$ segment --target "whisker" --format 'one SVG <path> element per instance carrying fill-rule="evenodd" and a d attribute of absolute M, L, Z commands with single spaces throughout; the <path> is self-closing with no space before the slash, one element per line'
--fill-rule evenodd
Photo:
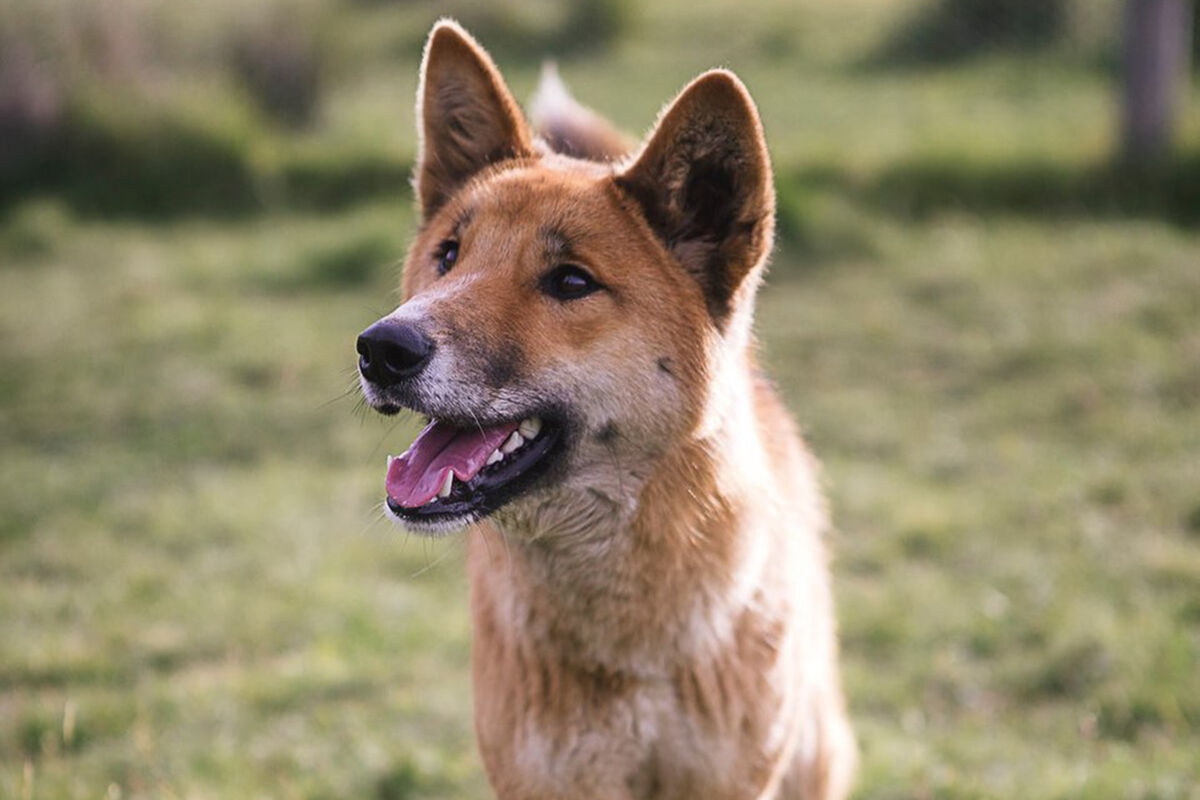
<path fill-rule="evenodd" d="M 618 489 L 620 497 L 620 505 L 623 506 L 626 496 L 623 484 L 623 470 L 618 459 L 615 446 L 612 442 L 606 442 L 605 446 L 609 453 L 617 473 Z"/>
<path fill-rule="evenodd" d="M 368 416 L 369 408 L 364 397 L 360 396 L 357 401 L 356 404 L 351 413 L 359 418 L 360 426 L 366 423 Z"/>
<path fill-rule="evenodd" d="M 508 539 L 497 526 L 488 525 L 487 528 L 491 529 L 495 537 L 499 539 L 503 545 L 506 557 L 506 565 L 510 575 L 512 571 L 512 557 Z"/>
<path fill-rule="evenodd" d="M 484 430 L 478 418 L 473 409 L 468 408 L 468 410 L 472 417 L 481 436 L 484 434 Z"/>
<path fill-rule="evenodd" d="M 401 422 L 406 421 L 410 415 L 407 413 L 397 415 L 383 435 L 369 453 L 368 458 L 370 460 L 375 458 L 383 445 L 400 424 Z"/>
<path fill-rule="evenodd" d="M 486 527 L 482 525 L 479 526 L 480 531 L 480 535 L 483 540 L 489 563 L 491 561 L 492 555 Z"/>
<path fill-rule="evenodd" d="M 322 410 L 332 405 L 349 397 L 358 391 L 358 384 L 357 379 L 351 384 L 345 390 L 334 397 L 324 402 L 317 406 L 317 410 Z M 359 404 L 366 406 L 360 395 Z"/>
<path fill-rule="evenodd" d="M 373 528 L 388 521 L 388 517 L 384 507 L 384 502 L 382 501 L 372 506 L 370 510 L 375 513 L 374 518 L 367 520 L 359 535 L 364 536 Z"/>
<path fill-rule="evenodd" d="M 477 526 L 486 548 L 489 562 L 492 560 L 492 553 L 489 538 L 493 537 L 499 539 L 504 549 L 506 557 L 506 566 L 510 573 L 512 568 L 512 558 L 507 539 L 498 528 L 484 521 Z"/>
<path fill-rule="evenodd" d="M 462 548 L 464 540 L 460 537 L 456 537 L 455 541 L 451 542 L 438 557 L 410 576 L 412 578 L 417 578 L 441 564 L 457 548 Z"/>

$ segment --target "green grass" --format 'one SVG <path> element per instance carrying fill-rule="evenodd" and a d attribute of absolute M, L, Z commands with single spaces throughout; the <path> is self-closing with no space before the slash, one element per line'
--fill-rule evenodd
<path fill-rule="evenodd" d="M 1192 184 L 1175 172 L 1126 183 L 1103 165 L 1112 144 L 1113 90 L 1103 73 L 1054 53 L 1026 61 L 994 56 L 950 70 L 893 73 L 857 67 L 910 5 L 857 0 L 841 4 L 765 2 L 749 19 L 731 4 L 700 13 L 680 1 L 652 5 L 613 48 L 569 59 L 562 69 L 582 97 L 637 130 L 693 72 L 720 63 L 743 72 L 761 104 L 779 170 L 785 235 L 759 306 L 765 359 L 826 467 L 837 527 L 833 542 L 847 693 L 864 754 L 858 798 L 1200 798 L 1200 243 Z M 352 393 L 354 334 L 395 303 L 396 265 L 414 225 L 402 172 L 411 151 L 412 48 L 431 16 L 419 7 L 361 3 L 343 13 L 362 57 L 326 98 L 323 127 L 298 137 L 242 130 L 207 117 L 253 192 L 228 208 L 186 203 L 147 218 L 92 202 L 66 183 L 11 198 L 0 229 L 0 798 L 486 798 L 471 728 L 463 542 L 410 539 L 381 521 L 378 509 L 384 454 L 401 450 L 413 430 L 361 412 Z M 1185 151 L 1196 152 L 1200 123 L 1196 93 L 1181 125 Z M 535 59 L 507 71 L 521 95 L 532 89 Z"/>

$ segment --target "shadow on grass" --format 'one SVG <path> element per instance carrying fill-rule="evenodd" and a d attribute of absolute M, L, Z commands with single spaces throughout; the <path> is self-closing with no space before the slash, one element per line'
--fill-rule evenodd
<path fill-rule="evenodd" d="M 1062 42 L 1071 34 L 1071 0 L 936 0 L 919 5 L 912 14 L 898 25 L 876 51 L 868 55 L 859 66 L 867 70 L 943 66 L 999 52 L 1030 53 L 1046 49 Z"/>
<path fill-rule="evenodd" d="M 161 219 L 191 215 L 229 217 L 282 208 L 332 211 L 382 196 L 407 195 L 412 161 L 405 155 L 379 151 L 280 152 L 274 160 L 261 158 L 271 143 L 258 137 L 252 129 L 210 126 L 166 114 L 137 119 L 82 113 L 18 160 L 0 164 L 0 217 L 31 196 L 52 196 L 80 217 Z M 1152 167 L 1134 169 L 1109 163 L 1074 165 L 1045 161 L 998 160 L 976 161 L 960 157 L 927 157 L 899 162 L 864 176 L 837 164 L 778 170 L 781 233 L 800 243 L 819 220 L 809 213 L 813 196 L 834 193 L 852 208 L 916 220 L 942 211 L 1075 216 L 1145 216 L 1185 225 L 1200 221 L 1200 151 L 1190 151 Z M 825 243 L 840 252 L 860 246 L 852 218 L 840 239 Z"/>
<path fill-rule="evenodd" d="M 167 113 L 147 113 L 129 121 L 114 114 L 75 109 L 71 117 L 52 134 L 29 144 L 18 158 L 0 160 L 0 215 L 5 216 L 26 197 L 47 196 L 57 199 L 78 216 L 98 218 L 136 217 L 153 220 L 192 215 L 218 217 L 240 216 L 279 207 L 334 210 L 374 197 L 408 193 L 411 163 L 407 157 L 381 152 L 356 152 L 325 155 L 285 154 L 267 164 L 260 154 L 272 145 L 255 129 L 224 129 Z"/>
<path fill-rule="evenodd" d="M 396 57 L 420 57 L 430 25 L 440 16 L 455 19 L 479 41 L 484 43 L 494 58 L 503 63 L 537 64 L 546 58 L 568 60 L 604 52 L 615 46 L 639 25 L 640 9 L 634 0 L 577 0 L 573 2 L 531 3 L 526 0 L 444 0 L 437 8 L 438 14 L 429 16 L 420 23 L 409 27 L 408 32 L 394 43 L 393 50 Z M 360 7 L 383 7 L 394 0 L 350 0 Z"/>
<path fill-rule="evenodd" d="M 35 196 L 55 198 L 79 217 L 163 220 L 189 216 L 228 218 L 282 208 L 333 211 L 378 197 L 408 195 L 411 166 L 409 160 L 368 153 L 331 161 L 293 160 L 268 171 L 258 168 L 236 150 L 185 139 L 163 146 L 154 145 L 133 154 L 117 143 L 101 140 L 87 142 L 84 147 L 41 154 L 17 172 L 0 177 L 0 216 L 5 216 L 25 198 Z"/>
<path fill-rule="evenodd" d="M 1046 217 L 1142 217 L 1159 219 L 1182 226 L 1200 223 L 1200 152 L 1191 152 L 1151 167 L 1137 168 L 1105 163 L 1075 166 L 1033 161 L 973 163 L 959 159 L 924 159 L 898 163 L 869 176 L 857 176 L 835 167 L 806 167 L 779 174 L 778 183 L 781 234 L 802 246 L 813 231 L 806 212 L 812 197 L 822 192 L 840 195 L 850 204 L 902 219 L 923 219 L 944 212 L 963 211 L 981 214 L 1001 214 Z"/>
<path fill-rule="evenodd" d="M 403 252 L 405 242 L 392 236 L 375 233 L 368 233 L 304 252 L 297 264 L 289 264 L 286 271 L 262 273 L 249 282 L 256 288 L 276 294 L 288 294 L 307 291 L 326 292 L 344 289 L 359 290 L 380 279 L 385 271 L 399 272 L 397 253 Z"/>

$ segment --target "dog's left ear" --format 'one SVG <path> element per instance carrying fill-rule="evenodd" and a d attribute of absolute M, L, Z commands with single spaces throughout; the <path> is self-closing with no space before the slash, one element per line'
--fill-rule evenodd
<path fill-rule="evenodd" d="M 699 280 L 714 320 L 721 327 L 737 305 L 743 290 L 752 293 L 760 267 L 772 244 L 774 220 L 774 196 L 769 159 L 759 117 L 747 90 L 734 74 L 716 69 L 694 80 L 665 111 L 634 163 L 616 177 L 616 182 L 638 201 L 649 224 L 673 256 Z"/>
<path fill-rule="evenodd" d="M 532 136 L 520 109 L 491 59 L 479 44 L 455 22 L 442 19 L 431 31 L 422 62 L 417 111 L 420 145 L 414 182 L 423 219 L 428 219 L 467 181 L 485 167 L 502 160 L 534 155 Z"/>

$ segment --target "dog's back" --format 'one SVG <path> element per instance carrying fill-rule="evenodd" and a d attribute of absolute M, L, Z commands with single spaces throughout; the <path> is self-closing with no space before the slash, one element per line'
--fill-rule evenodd
<path fill-rule="evenodd" d="M 536 133 L 553 151 L 566 155 L 593 161 L 612 162 L 627 155 L 637 143 L 590 109 L 582 105 L 571 95 L 553 62 L 547 62 L 543 67 L 540 81 L 536 92 L 529 104 L 529 117 Z"/>

